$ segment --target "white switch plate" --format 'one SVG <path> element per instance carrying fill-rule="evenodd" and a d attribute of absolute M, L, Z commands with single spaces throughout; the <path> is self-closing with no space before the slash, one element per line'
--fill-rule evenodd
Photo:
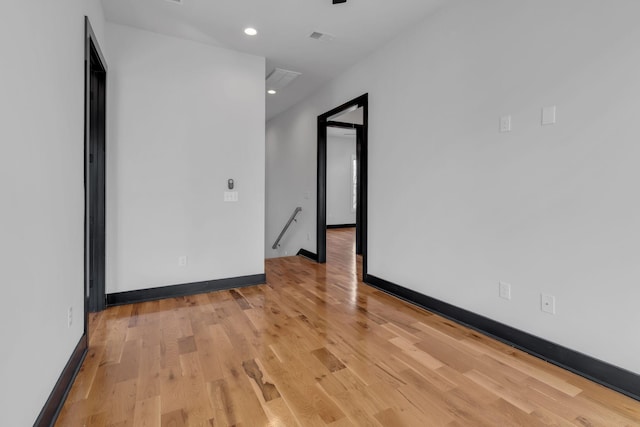
<path fill-rule="evenodd" d="M 178 260 L 178 265 L 182 267 L 187 265 L 187 256 L 185 255 L 181 256 L 180 256 Z"/>
<path fill-rule="evenodd" d="M 511 116 L 509 115 L 505 115 L 507 116 L 502 116 L 500 119 L 500 132 L 509 132 L 512 130 L 511 125 Z"/>
<path fill-rule="evenodd" d="M 499 296 L 504 299 L 509 300 L 511 300 L 511 286 L 509 283 L 503 282 L 499 282 Z"/>
<path fill-rule="evenodd" d="M 224 201 L 227 202 L 237 202 L 238 200 L 238 192 L 236 191 L 225 191 L 224 194 Z"/>
<path fill-rule="evenodd" d="M 541 294 L 541 310 L 544 312 L 551 314 L 556 314 L 555 297 L 551 295 L 545 294 Z"/>
<path fill-rule="evenodd" d="M 553 106 L 543 107 L 542 112 L 542 125 L 546 125 L 555 124 L 556 122 L 556 107 L 554 104 Z"/>
<path fill-rule="evenodd" d="M 68 310 L 68 326 L 69 328 L 72 326 L 73 322 L 73 312 L 72 307 L 69 307 Z"/>

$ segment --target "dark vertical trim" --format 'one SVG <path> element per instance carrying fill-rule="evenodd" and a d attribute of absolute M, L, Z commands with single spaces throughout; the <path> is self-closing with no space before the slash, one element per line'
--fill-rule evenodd
<path fill-rule="evenodd" d="M 355 128 L 357 136 L 358 174 L 358 213 L 356 213 L 357 221 L 357 242 L 360 242 L 360 251 L 363 257 L 363 275 L 367 270 L 367 226 L 368 156 L 368 94 L 364 94 L 319 116 L 317 122 L 317 227 L 316 236 L 317 242 L 316 251 L 319 263 L 326 263 L 326 215 L 327 143 L 327 126 Z M 340 122 L 328 121 L 328 118 L 354 106 L 363 107 L 363 125 L 348 124 Z"/>
<path fill-rule="evenodd" d="M 356 254 L 361 255 L 363 246 L 362 243 L 362 197 L 362 167 L 361 169 L 362 158 L 363 126 L 356 128 L 356 159 L 357 169 L 356 173 L 357 185 L 356 191 L 357 193 L 356 200 Z"/>
<path fill-rule="evenodd" d="M 89 204 L 87 178 L 89 168 L 87 159 L 88 153 L 88 141 L 90 114 L 90 87 L 91 65 L 91 45 L 94 34 L 89 19 L 85 15 L 85 46 L 84 65 L 85 69 L 84 74 L 85 81 L 84 84 L 84 107 L 85 111 L 84 124 L 84 163 L 83 167 L 84 191 L 84 205 L 85 209 L 84 220 L 84 277 L 83 284 L 84 306 L 84 329 L 83 334 L 88 337 L 89 289 L 89 282 L 88 278 L 89 270 L 89 246 L 88 241 L 89 225 L 88 218 Z"/>
<path fill-rule="evenodd" d="M 368 172 L 369 168 L 368 155 L 368 95 L 364 95 L 364 101 L 362 105 L 363 109 L 363 127 L 356 133 L 360 132 L 361 145 L 360 149 L 359 170 L 359 195 L 358 206 L 360 206 L 360 215 L 358 219 L 361 231 L 360 236 L 360 240 L 362 259 L 363 278 L 366 276 L 368 269 L 368 259 L 367 255 L 368 251 Z"/>
<path fill-rule="evenodd" d="M 326 263 L 326 185 L 327 179 L 326 175 L 327 159 L 327 134 L 326 117 L 318 116 L 317 135 L 317 219 L 316 223 L 317 227 L 316 234 L 317 249 L 316 247 L 317 261 L 320 263 Z"/>
<path fill-rule="evenodd" d="M 53 426 L 61 410 L 75 378 L 81 367 L 87 352 L 87 336 L 83 335 L 74 350 L 47 400 L 34 424 L 34 427 L 46 427 Z"/>
<path fill-rule="evenodd" d="M 534 356 L 626 395 L 640 401 L 640 375 L 538 337 L 488 318 L 420 293 L 372 275 L 367 275 L 363 277 L 364 282 L 389 294 L 487 335 Z"/>
<path fill-rule="evenodd" d="M 85 213 L 84 263 L 85 277 L 83 287 L 85 298 L 85 316 L 84 333 L 87 334 L 88 312 L 102 310 L 105 306 L 105 192 L 106 166 L 106 79 L 107 65 L 88 17 L 85 16 L 85 116 L 84 167 Z M 91 222 L 91 213 L 94 213 L 94 222 Z"/>

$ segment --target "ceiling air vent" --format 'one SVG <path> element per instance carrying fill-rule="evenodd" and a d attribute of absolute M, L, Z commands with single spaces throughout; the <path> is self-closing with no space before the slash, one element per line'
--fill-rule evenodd
<path fill-rule="evenodd" d="M 301 73 L 293 71 L 277 68 L 276 68 L 266 77 L 266 85 L 267 89 L 272 89 L 277 91 L 282 89 L 288 85 L 294 80 L 301 75 Z"/>
<path fill-rule="evenodd" d="M 309 37 L 316 40 L 327 41 L 332 41 L 336 38 L 334 36 L 329 34 L 317 32 L 313 31 L 315 32 L 311 33 Z"/>

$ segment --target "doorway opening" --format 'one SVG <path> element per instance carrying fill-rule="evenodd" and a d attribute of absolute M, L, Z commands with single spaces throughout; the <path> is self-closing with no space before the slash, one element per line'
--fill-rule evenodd
<path fill-rule="evenodd" d="M 367 266 L 366 260 L 367 248 L 367 200 L 368 178 L 368 94 L 365 94 L 319 116 L 317 123 L 317 219 L 316 242 L 317 262 L 326 263 L 327 240 L 326 236 L 327 224 L 327 144 L 328 128 L 349 129 L 355 131 L 356 143 L 356 177 L 355 181 L 356 211 L 356 253 L 362 255 L 363 278 L 366 276 Z M 354 116 L 358 117 L 354 120 L 348 119 Z"/>
<path fill-rule="evenodd" d="M 107 69 L 105 60 L 89 21 L 85 16 L 85 145 L 84 168 L 85 200 L 85 278 L 84 283 L 85 305 L 85 334 L 87 330 L 87 320 L 88 312 L 102 311 L 105 307 L 105 257 L 106 252 L 105 241 L 105 189 L 106 167 L 106 77 Z"/>
<path fill-rule="evenodd" d="M 357 211 L 357 187 L 358 183 L 357 177 L 356 128 L 339 128 L 328 125 L 327 132 L 327 230 L 336 229 L 352 228 L 354 233 L 357 222 L 356 217 Z"/>

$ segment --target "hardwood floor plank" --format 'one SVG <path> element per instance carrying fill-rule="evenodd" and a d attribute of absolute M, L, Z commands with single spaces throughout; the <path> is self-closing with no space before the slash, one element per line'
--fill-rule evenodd
<path fill-rule="evenodd" d="M 160 386 L 161 362 L 161 355 L 160 344 L 152 347 L 143 347 L 141 353 L 140 358 L 139 371 L 137 379 L 137 391 L 136 400 L 141 400 L 161 395 Z"/>
<path fill-rule="evenodd" d="M 335 355 L 330 352 L 327 348 L 324 347 L 319 349 L 312 351 L 312 354 L 325 365 L 330 372 L 335 372 L 342 369 L 345 369 L 346 367 Z"/>
<path fill-rule="evenodd" d="M 263 400 L 267 402 L 281 397 L 275 385 L 264 378 L 265 376 L 262 369 L 257 363 L 255 359 L 243 361 L 242 365 L 247 376 L 253 380 L 252 384 L 255 384 Z"/>
<path fill-rule="evenodd" d="M 161 417 L 161 427 L 187 427 L 188 425 L 187 421 L 188 419 L 186 412 L 182 409 L 168 413 L 162 414 Z"/>
<path fill-rule="evenodd" d="M 135 404 L 134 419 L 133 424 L 137 427 L 156 427 L 160 426 L 161 419 L 160 410 L 160 397 L 156 396 L 145 400 L 139 401 Z"/>
<path fill-rule="evenodd" d="M 236 413 L 236 408 L 234 404 L 234 400 L 230 393 L 226 380 L 222 379 L 207 383 L 208 394 L 214 413 L 213 419 L 214 421 L 214 425 L 231 426 L 237 424 Z"/>
<path fill-rule="evenodd" d="M 126 421 L 134 419 L 135 407 L 137 402 L 136 398 L 137 390 L 137 382 L 135 378 L 124 382 L 117 383 L 113 389 L 112 394 L 106 402 L 104 402 L 104 413 L 107 414 L 109 423 Z"/>
<path fill-rule="evenodd" d="M 531 414 L 535 410 L 535 406 L 531 404 L 518 393 L 514 392 L 514 388 L 509 388 L 504 386 L 493 379 L 486 376 L 478 371 L 473 370 L 463 374 L 479 385 L 494 393 L 494 394 L 527 414 Z"/>
<path fill-rule="evenodd" d="M 327 264 L 320 265 L 299 256 L 266 260 L 267 284 L 258 286 L 114 307 L 90 316 L 90 349 L 58 419 L 56 426 L 138 427 L 143 426 L 181 427 L 202 426 L 244 427 L 283 426 L 467 427 L 488 426 L 640 426 L 640 403 L 462 326 L 361 283 L 361 259 L 353 254 L 353 229 L 329 230 Z"/>

